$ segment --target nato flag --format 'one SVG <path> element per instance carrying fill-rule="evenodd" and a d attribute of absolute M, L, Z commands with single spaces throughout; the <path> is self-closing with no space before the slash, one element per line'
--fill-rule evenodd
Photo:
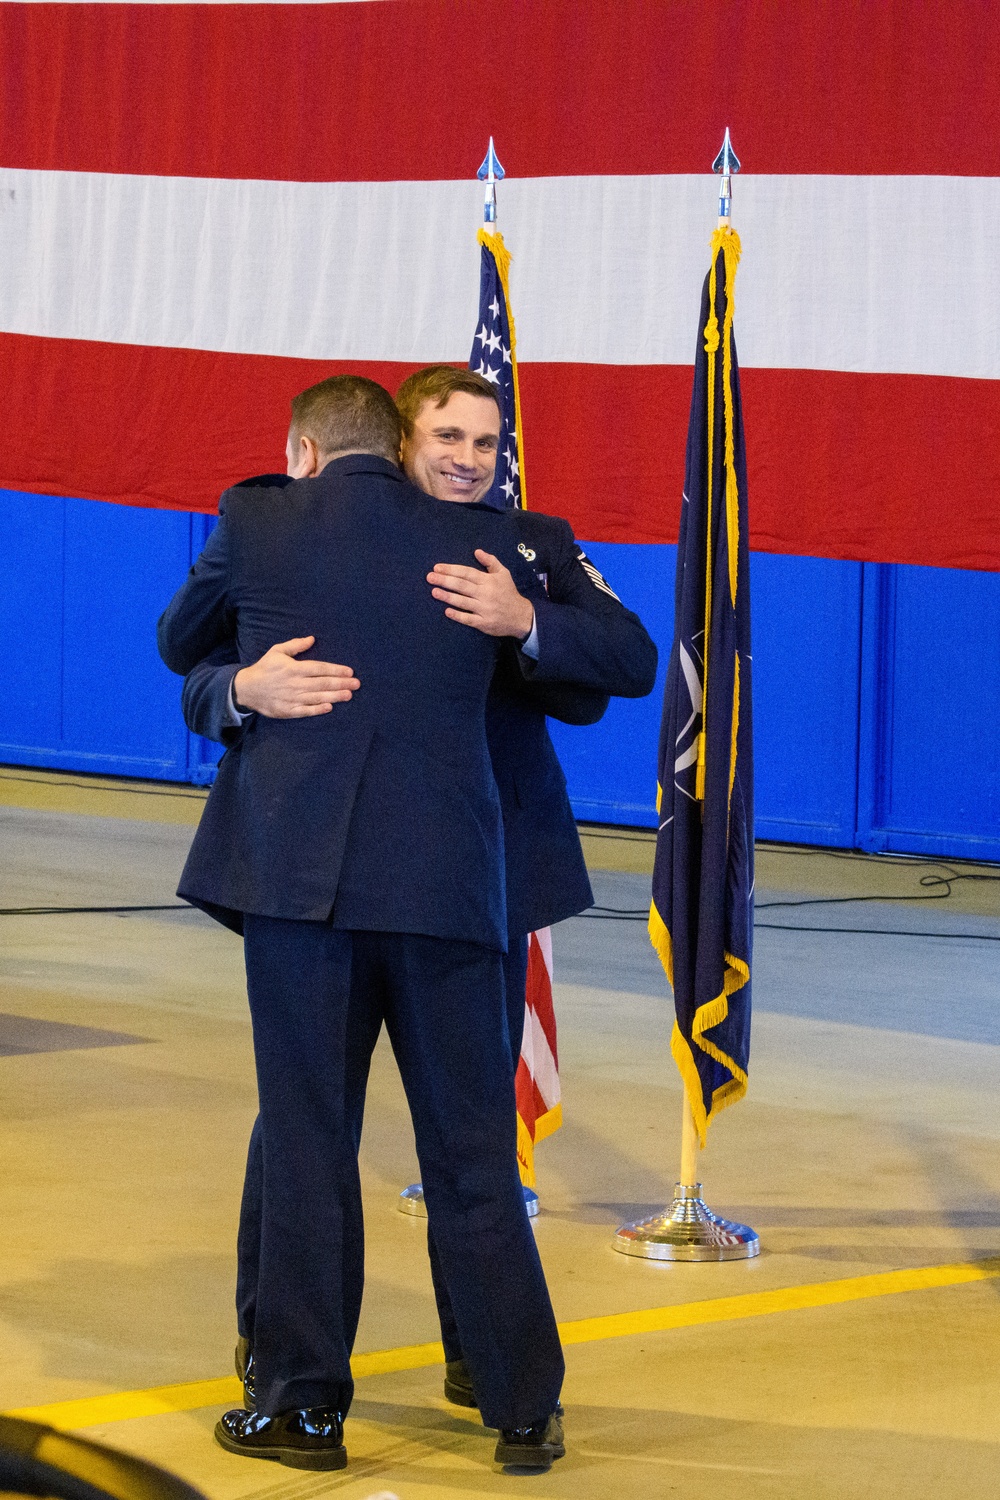
<path fill-rule="evenodd" d="M 677 561 L 674 638 L 667 676 L 659 748 L 659 823 L 653 879 L 650 936 L 661 957 L 674 993 L 676 1020 L 671 1044 L 702 1142 L 713 1115 L 746 1093 L 750 1037 L 753 910 L 753 772 L 746 468 L 738 370 L 732 325 L 733 287 L 740 248 L 736 233 L 726 224 L 713 237 L 713 261 L 702 296 Z"/>

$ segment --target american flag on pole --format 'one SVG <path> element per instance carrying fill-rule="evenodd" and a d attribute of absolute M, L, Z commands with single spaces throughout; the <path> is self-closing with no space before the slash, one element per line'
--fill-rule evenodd
<path fill-rule="evenodd" d="M 508 276 L 510 257 L 499 231 L 483 229 L 479 234 L 481 265 L 479 317 L 469 363 L 471 368 L 497 386 L 501 407 L 501 429 L 495 478 L 487 500 L 499 508 L 511 506 L 524 508 L 523 450 L 514 325 L 509 306 Z M 535 1187 L 534 1145 L 562 1125 L 556 1026 L 552 996 L 552 948 L 549 928 L 530 934 L 522 1043 L 515 1076 L 517 1111 L 518 1162 L 523 1185 Z"/>
<path fill-rule="evenodd" d="M 552 949 L 550 928 L 530 934 L 529 943 L 524 1030 L 515 1081 L 517 1113 L 518 1159 L 523 1185 L 535 1187 L 534 1146 L 561 1126 L 562 1118 L 555 1017 L 552 996 Z"/>
<path fill-rule="evenodd" d="M 521 455 L 522 431 L 513 320 L 509 311 L 508 275 L 511 258 L 499 231 L 480 230 L 481 262 L 479 318 L 468 367 L 496 385 L 501 403 L 501 431 L 494 482 L 486 501 L 501 509 L 508 506 L 525 508 Z"/>

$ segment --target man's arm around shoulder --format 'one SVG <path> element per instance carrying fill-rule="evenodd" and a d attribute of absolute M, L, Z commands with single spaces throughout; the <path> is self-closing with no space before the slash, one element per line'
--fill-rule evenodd
<path fill-rule="evenodd" d="M 170 670 L 184 676 L 214 649 L 233 634 L 233 621 L 229 598 L 230 572 L 230 540 L 224 509 L 228 491 L 220 503 L 220 520 L 202 552 L 191 568 L 188 577 L 160 617 L 157 627 L 157 639 L 160 655 Z"/>
<path fill-rule="evenodd" d="M 229 640 L 218 647 L 189 671 L 184 680 L 181 702 L 183 717 L 188 728 L 196 734 L 229 747 L 239 742 L 247 716 L 236 708 L 232 682 L 240 669 L 239 654 L 235 640 Z"/>

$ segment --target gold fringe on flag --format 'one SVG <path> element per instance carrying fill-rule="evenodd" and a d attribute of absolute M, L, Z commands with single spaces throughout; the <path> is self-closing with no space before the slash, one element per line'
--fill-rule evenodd
<path fill-rule="evenodd" d="M 560 1102 L 535 1120 L 534 1127 L 534 1140 L 520 1113 L 516 1117 L 517 1133 L 517 1144 L 516 1148 L 518 1164 L 522 1185 L 532 1189 L 536 1188 L 536 1178 L 534 1166 L 534 1147 L 541 1141 L 562 1127 L 562 1107 Z"/>

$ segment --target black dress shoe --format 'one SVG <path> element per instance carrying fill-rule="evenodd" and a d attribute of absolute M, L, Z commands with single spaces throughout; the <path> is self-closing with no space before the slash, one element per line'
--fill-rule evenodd
<path fill-rule="evenodd" d="M 444 1385 L 444 1394 L 447 1400 L 454 1404 L 468 1408 L 479 1409 L 468 1368 L 463 1358 L 446 1362 L 446 1371 Z"/>
<path fill-rule="evenodd" d="M 243 1384 L 245 1408 L 250 1411 L 256 1410 L 256 1401 L 254 1381 L 255 1368 L 252 1350 L 249 1339 L 239 1336 L 235 1352 L 235 1364 L 236 1374 Z"/>
<path fill-rule="evenodd" d="M 343 1422 L 340 1413 L 330 1408 L 317 1407 L 290 1411 L 271 1417 L 242 1409 L 234 1409 L 225 1413 L 216 1424 L 215 1439 L 228 1451 L 250 1457 L 274 1460 L 291 1467 L 314 1470 L 335 1470 L 347 1467 L 347 1455 L 343 1440 Z"/>
<path fill-rule="evenodd" d="M 537 1470 L 548 1469 L 553 1461 L 564 1456 L 565 1449 L 560 1407 L 559 1413 L 554 1413 L 547 1419 L 527 1427 L 501 1431 L 495 1452 L 495 1461 L 504 1466 Z"/>

